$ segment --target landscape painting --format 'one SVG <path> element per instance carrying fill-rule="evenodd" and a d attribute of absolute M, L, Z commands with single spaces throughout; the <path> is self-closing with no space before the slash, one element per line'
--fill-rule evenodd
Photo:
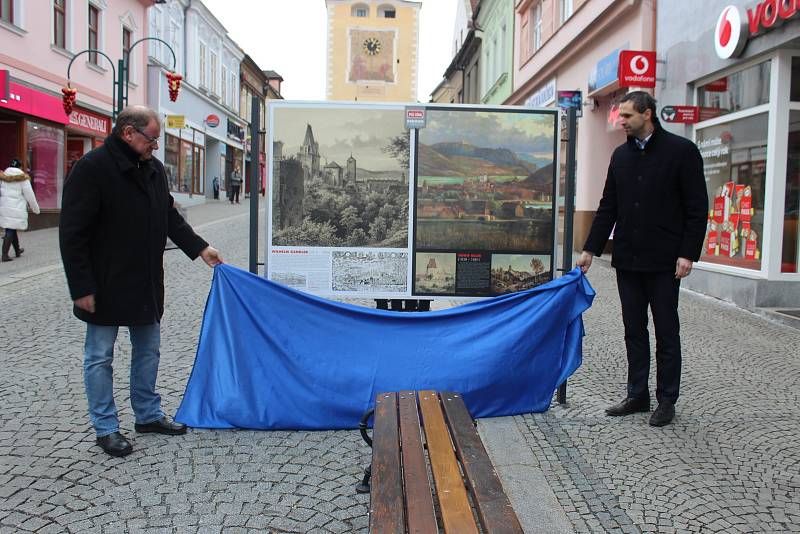
<path fill-rule="evenodd" d="M 551 266 L 551 256 L 541 255 L 506 254 L 493 254 L 491 262 L 491 292 L 496 295 L 525 290 L 542 284 L 552 279 Z"/>
<path fill-rule="evenodd" d="M 477 111 L 470 108 L 428 108 L 427 127 L 419 129 L 416 168 L 415 249 L 484 250 L 506 252 L 546 252 L 552 249 L 554 180 L 555 132 L 557 116 L 555 112 L 516 110 Z"/>
<path fill-rule="evenodd" d="M 427 294 L 451 294 L 455 292 L 456 259 L 456 255 L 452 253 L 416 253 L 415 278 L 415 292 Z"/>
<path fill-rule="evenodd" d="M 273 246 L 408 248 L 409 176 L 409 135 L 404 126 L 404 112 L 401 106 L 388 107 L 289 105 L 273 109 L 271 242 Z"/>

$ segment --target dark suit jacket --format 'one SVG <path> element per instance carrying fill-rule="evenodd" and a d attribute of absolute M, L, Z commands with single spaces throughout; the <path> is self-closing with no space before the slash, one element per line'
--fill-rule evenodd
<path fill-rule="evenodd" d="M 701 156 L 695 144 L 686 139 L 668 132 L 657 125 L 644 150 L 640 150 L 632 137 L 617 148 L 612 156 L 602 197 L 588 237 L 583 249 L 600 256 L 614 224 L 612 265 L 618 269 L 636 271 L 674 271 L 678 256 L 695 261 L 699 259 L 705 234 L 709 206 Z"/>
<path fill-rule="evenodd" d="M 106 139 L 104 145 L 89 152 L 77 162 L 65 181 L 59 230 L 60 248 L 72 300 L 95 294 L 96 311 L 93 315 L 76 307 L 73 312 L 81 320 L 98 325 L 135 325 L 150 324 L 161 319 L 164 308 L 163 254 L 167 236 L 193 260 L 208 244 L 193 231 L 174 207 L 174 201 L 168 190 L 167 177 L 162 163 L 156 159 L 140 162 L 136 153 L 121 140 L 112 135 Z"/>

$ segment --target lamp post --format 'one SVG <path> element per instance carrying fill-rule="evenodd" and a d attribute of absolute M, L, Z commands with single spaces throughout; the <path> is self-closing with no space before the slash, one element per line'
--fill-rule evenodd
<path fill-rule="evenodd" d="M 71 77 L 70 73 L 73 62 L 81 55 L 87 53 L 93 53 L 101 55 L 107 59 L 111 64 L 113 80 L 112 101 L 113 112 L 111 121 L 116 121 L 117 116 L 127 104 L 129 87 L 128 79 L 130 55 L 135 46 L 144 41 L 150 40 L 157 41 L 165 45 L 172 55 L 173 63 L 172 71 L 166 74 L 169 83 L 170 99 L 174 102 L 177 98 L 182 77 L 179 73 L 175 72 L 177 65 L 176 55 L 170 45 L 161 39 L 154 37 L 145 37 L 134 42 L 127 51 L 123 51 L 123 58 L 118 60 L 118 64 L 116 70 L 110 57 L 100 50 L 92 49 L 86 49 L 76 53 L 69 62 L 67 70 L 67 87 L 62 89 L 62 98 L 65 112 L 69 115 L 76 100 L 77 91 L 70 86 Z"/>

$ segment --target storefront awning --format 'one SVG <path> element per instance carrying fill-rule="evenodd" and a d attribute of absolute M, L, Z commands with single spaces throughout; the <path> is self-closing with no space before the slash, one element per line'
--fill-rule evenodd
<path fill-rule="evenodd" d="M 4 100 L 0 100 L 0 108 L 8 109 L 37 117 L 61 124 L 69 124 L 69 118 L 65 113 L 63 108 L 61 99 L 55 96 L 41 92 L 29 87 L 12 82 L 9 82 L 9 96 Z"/>

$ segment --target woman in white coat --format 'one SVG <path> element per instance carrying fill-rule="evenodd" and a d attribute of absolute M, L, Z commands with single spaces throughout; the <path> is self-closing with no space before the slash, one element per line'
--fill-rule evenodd
<path fill-rule="evenodd" d="M 28 206 L 35 213 L 41 213 L 31 186 L 31 180 L 29 175 L 19 168 L 20 164 L 19 160 L 13 158 L 9 167 L 0 173 L 0 227 L 5 229 L 2 246 L 2 262 L 12 261 L 9 252 L 12 245 L 18 258 L 25 250 L 20 247 L 17 231 L 27 229 L 28 223 Z"/>

